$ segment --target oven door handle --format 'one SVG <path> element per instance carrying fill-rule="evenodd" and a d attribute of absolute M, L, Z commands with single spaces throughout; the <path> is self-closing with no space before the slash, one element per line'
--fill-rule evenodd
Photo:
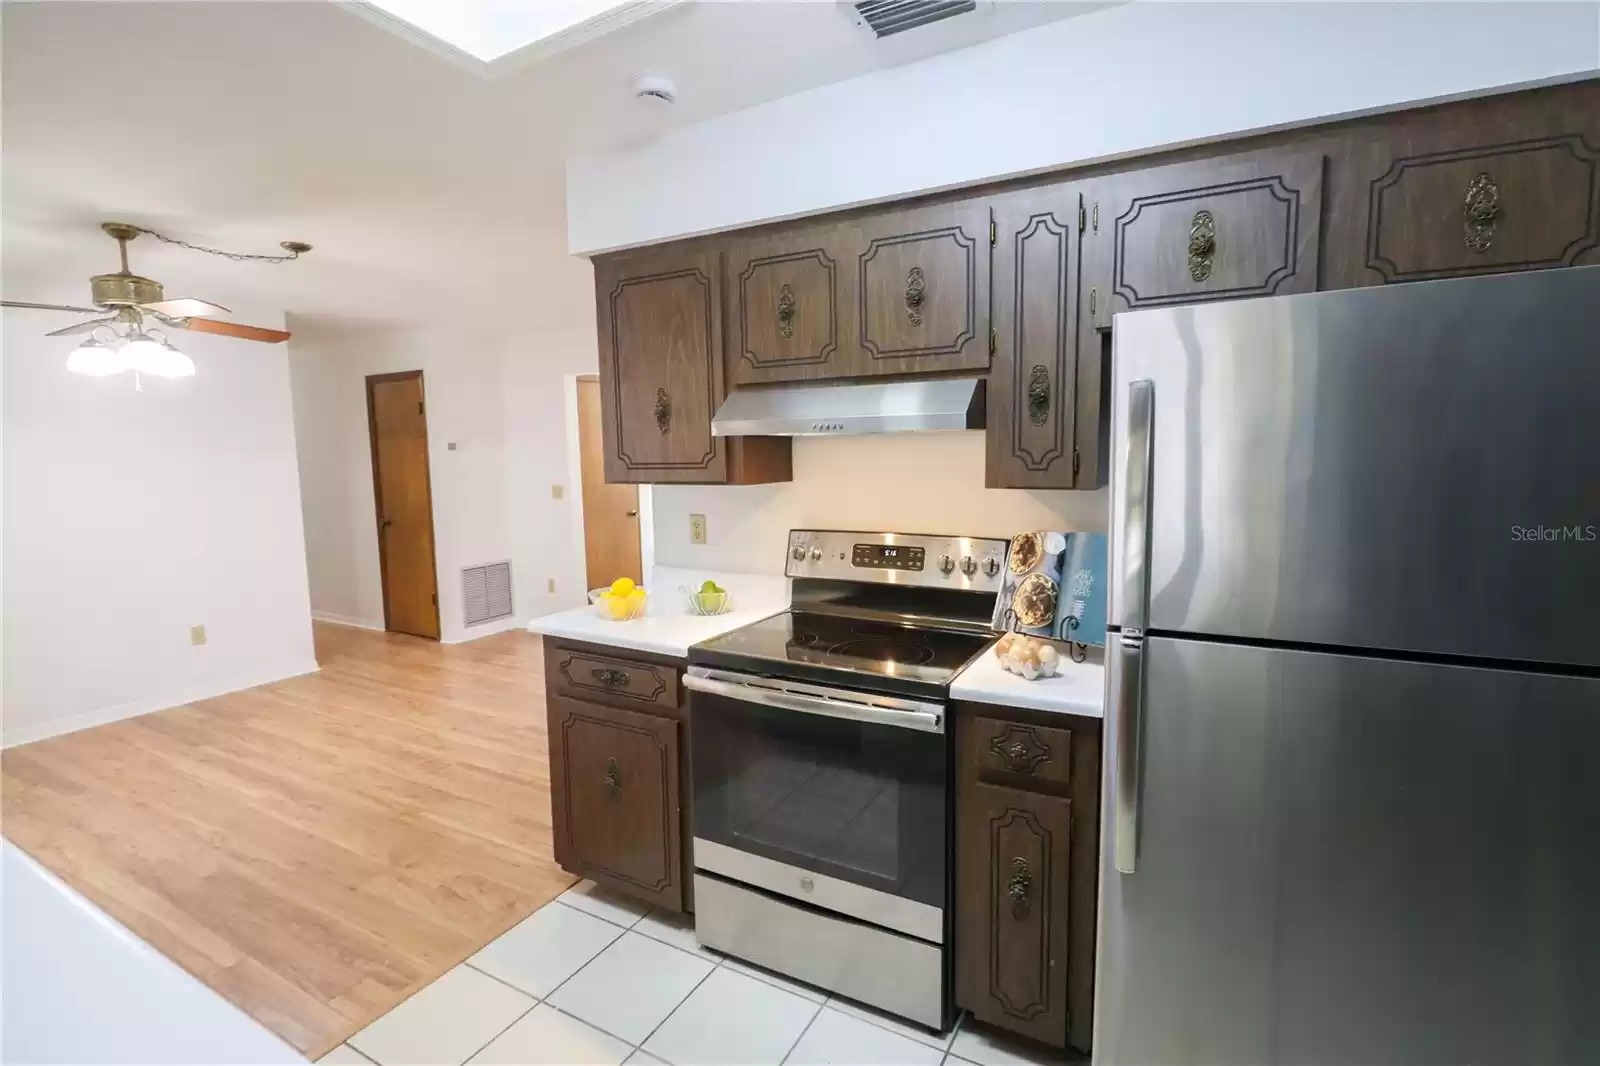
<path fill-rule="evenodd" d="M 725 680 L 729 674 L 693 667 L 683 675 L 683 684 L 690 690 L 779 709 L 933 733 L 944 733 L 944 716 L 942 705 L 892 698 L 877 699 L 867 694 L 841 692 L 837 695 L 822 695 L 820 686 L 804 686 L 819 694 L 800 691 L 766 679 L 759 682 Z"/>

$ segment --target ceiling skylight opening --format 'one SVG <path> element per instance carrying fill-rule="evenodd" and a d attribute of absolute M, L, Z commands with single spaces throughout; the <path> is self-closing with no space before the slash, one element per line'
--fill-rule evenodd
<path fill-rule="evenodd" d="M 486 64 L 547 42 L 553 44 L 563 37 L 575 36 L 587 39 L 597 34 L 583 31 L 615 28 L 610 23 L 626 23 L 667 5 L 649 0 L 369 0 L 361 6 L 372 8 Z"/>

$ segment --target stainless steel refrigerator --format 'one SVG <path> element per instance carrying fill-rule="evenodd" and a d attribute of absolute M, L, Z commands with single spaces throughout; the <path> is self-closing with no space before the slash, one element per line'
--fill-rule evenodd
<path fill-rule="evenodd" d="M 1539 1064 L 1600 1062 L 1600 266 L 1141 311 L 1115 318 L 1111 586 L 1106 738 L 1107 770 L 1093 1058 L 1103 1064 Z"/>

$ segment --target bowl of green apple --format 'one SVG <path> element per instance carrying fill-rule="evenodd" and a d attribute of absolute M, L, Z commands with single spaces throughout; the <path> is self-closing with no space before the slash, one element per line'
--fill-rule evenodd
<path fill-rule="evenodd" d="M 729 594 L 714 581 L 709 579 L 696 586 L 680 586 L 680 592 L 684 595 L 688 611 L 694 615 L 710 616 L 723 614 L 730 609 Z"/>

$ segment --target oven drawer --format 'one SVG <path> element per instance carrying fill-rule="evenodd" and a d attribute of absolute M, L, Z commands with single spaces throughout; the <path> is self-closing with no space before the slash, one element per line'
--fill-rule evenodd
<path fill-rule="evenodd" d="M 1066 729 L 981 716 L 976 716 L 967 740 L 970 746 L 965 754 L 975 762 L 980 778 L 997 773 L 1022 775 L 1034 781 L 1064 786 L 1071 782 L 1071 732 Z"/>
<path fill-rule="evenodd" d="M 601 699 L 625 705 L 645 705 L 669 709 L 679 706 L 678 670 L 675 666 L 627 656 L 559 645 L 549 649 L 550 686 L 557 694 L 582 699 Z"/>
<path fill-rule="evenodd" d="M 940 947 L 871 926 L 778 900 L 734 883 L 697 873 L 693 881 L 697 901 L 696 936 L 704 945 L 938 1030 L 945 1028 L 944 961 Z"/>

